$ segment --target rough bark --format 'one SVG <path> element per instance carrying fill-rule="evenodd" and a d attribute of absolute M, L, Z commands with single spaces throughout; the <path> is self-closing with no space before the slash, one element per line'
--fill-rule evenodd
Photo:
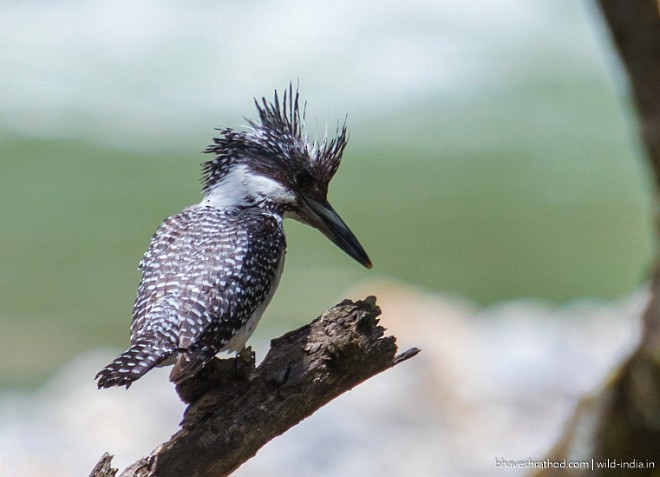
<path fill-rule="evenodd" d="M 377 318 L 380 313 L 373 296 L 361 301 L 354 302 L 347 300 L 337 305 L 309 324 L 272 341 L 270 350 L 260 365 L 256 367 L 253 353 L 244 353 L 233 359 L 217 359 L 192 379 L 177 387 L 177 391 L 184 402 L 188 403 L 180 429 L 170 440 L 157 448 L 149 455 L 124 470 L 121 477 L 196 477 L 228 475 L 256 453 L 265 443 L 284 432 L 336 397 L 369 378 L 417 354 L 419 350 L 412 349 L 398 355 L 394 337 L 385 337 Z M 110 468 L 111 459 L 106 453 L 89 477 L 113 477 L 116 471 Z"/>
<path fill-rule="evenodd" d="M 630 83 L 630 92 L 638 113 L 642 144 L 646 151 L 656 180 L 656 185 L 660 185 L 660 3 L 656 0 L 600 0 L 600 6 L 611 34 L 613 42 L 626 69 Z"/>
<path fill-rule="evenodd" d="M 111 467 L 112 456 L 105 452 L 90 474 L 90 477 L 115 477 L 116 475 L 117 469 Z"/>
<path fill-rule="evenodd" d="M 660 475 L 660 267 L 656 260 L 656 268 L 652 285 L 652 300 L 644 314 L 644 326 L 642 340 L 635 352 L 612 377 L 602 391 L 583 400 L 577 410 L 562 439 L 548 459 L 553 462 L 572 461 L 593 462 L 595 467 L 580 470 L 564 468 L 546 469 L 536 474 L 544 477 L 570 475 L 574 477 L 590 475 L 602 477 L 626 475 L 647 476 Z M 660 182 L 660 3 L 656 0 L 599 0 L 599 4 L 630 81 L 631 94 L 638 112 L 642 143 L 647 153 L 657 186 Z M 598 463 L 607 465 L 599 470 Z M 629 469 L 621 465 L 633 465 Z"/>

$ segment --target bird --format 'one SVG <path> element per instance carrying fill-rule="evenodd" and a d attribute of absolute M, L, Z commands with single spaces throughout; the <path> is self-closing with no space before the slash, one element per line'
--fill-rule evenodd
<path fill-rule="evenodd" d="M 291 83 L 280 98 L 276 89 L 272 101 L 254 98 L 259 120 L 248 120 L 246 127 L 218 129 L 219 134 L 205 152 L 216 156 L 202 165 L 203 200 L 164 220 L 154 235 L 137 268 L 142 274 L 132 312 L 130 347 L 96 375 L 97 387 L 128 386 L 156 366 L 173 365 L 169 380 L 177 384 L 192 378 L 220 352 L 240 352 L 253 332 L 276 290 L 282 273 L 287 245 L 283 227 L 283 219 L 292 218 L 315 228 L 361 265 L 372 269 L 372 263 L 359 241 L 327 200 L 328 187 L 340 164 L 348 139 L 346 120 L 337 126 L 336 136 L 330 140 L 327 131 L 323 140 L 309 141 L 305 119 L 306 103 L 301 107 L 298 90 Z"/>

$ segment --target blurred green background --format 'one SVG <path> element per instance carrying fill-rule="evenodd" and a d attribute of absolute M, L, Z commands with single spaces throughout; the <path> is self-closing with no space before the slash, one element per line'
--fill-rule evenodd
<path fill-rule="evenodd" d="M 362 269 L 317 232 L 291 221 L 286 224 L 289 246 L 286 269 L 279 290 L 257 333 L 267 338 L 306 321 L 337 301 L 355 282 L 389 277 L 428 290 L 469 298 L 482 305 L 523 297 L 536 297 L 560 304 L 585 296 L 612 300 L 644 284 L 652 252 L 650 182 L 637 141 L 634 114 L 625 97 L 625 84 L 592 2 L 507 1 L 497 2 L 434 2 L 345 4 L 338 1 L 314 7 L 298 1 L 255 2 L 248 5 L 160 2 L 78 3 L 0 2 L 5 40 L 0 46 L 3 73 L 0 79 L 0 333 L 0 387 L 36 385 L 72 356 L 101 344 L 122 349 L 127 343 L 131 308 L 138 280 L 137 264 L 160 220 L 200 200 L 199 165 L 216 127 L 237 126 L 253 115 L 252 96 L 267 96 L 298 78 L 312 132 L 347 115 L 351 139 L 330 193 L 330 200 L 359 238 L 374 262 L 373 271 Z"/>

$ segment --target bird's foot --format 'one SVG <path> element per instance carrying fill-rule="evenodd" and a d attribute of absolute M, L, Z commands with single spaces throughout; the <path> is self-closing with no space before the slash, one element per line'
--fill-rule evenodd
<path fill-rule="evenodd" d="M 256 357 L 255 353 L 250 346 L 241 349 L 241 351 L 236 355 L 235 360 L 235 371 L 237 376 L 246 376 L 255 368 Z"/>

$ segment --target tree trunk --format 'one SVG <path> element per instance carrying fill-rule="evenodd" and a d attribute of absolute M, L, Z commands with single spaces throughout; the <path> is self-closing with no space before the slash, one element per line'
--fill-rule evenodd
<path fill-rule="evenodd" d="M 565 468 L 547 468 L 535 474 L 545 477 L 569 475 L 573 477 L 634 475 L 638 477 L 660 475 L 660 267 L 657 263 L 651 287 L 652 299 L 644 315 L 644 326 L 642 339 L 637 349 L 599 394 L 584 400 L 579 406 L 562 439 L 548 460 L 556 463 L 581 461 L 593 465 L 580 470 Z M 599 0 L 599 4 L 629 78 L 632 96 L 638 112 L 642 140 L 655 178 L 656 188 L 660 182 L 660 3 L 656 0 Z"/>

